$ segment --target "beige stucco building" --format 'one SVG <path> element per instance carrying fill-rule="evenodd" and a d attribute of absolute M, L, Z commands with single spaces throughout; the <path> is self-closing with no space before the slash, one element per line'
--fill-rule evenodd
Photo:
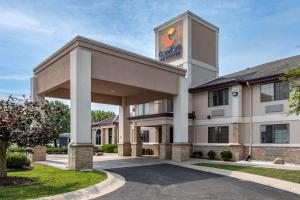
<path fill-rule="evenodd" d="M 217 152 L 217 157 L 220 158 L 220 152 L 226 150 L 232 151 L 234 160 L 246 159 L 251 154 L 252 159 L 265 160 L 272 160 L 280 156 L 288 162 L 300 163 L 300 137 L 297 131 L 300 127 L 300 117 L 293 115 L 287 115 L 289 108 L 288 96 L 289 98 L 288 84 L 278 81 L 284 70 L 300 67 L 300 56 L 293 57 L 264 64 L 218 78 L 218 28 L 195 15 L 187 12 L 155 28 L 156 42 L 156 59 L 163 61 L 186 70 L 189 88 L 189 96 L 188 109 L 189 113 L 188 130 L 188 142 L 191 146 L 191 151 L 202 151 L 205 157 L 208 151 L 212 150 Z M 131 106 L 131 114 L 130 121 L 133 126 L 140 127 L 142 136 L 143 148 L 150 148 L 162 158 L 171 158 L 171 146 L 173 142 L 173 99 L 165 99 L 143 104 Z M 166 49 L 168 33 L 174 31 L 174 46 L 181 45 L 181 51 L 165 59 L 163 53 Z"/>
<path fill-rule="evenodd" d="M 218 49 L 218 40 L 219 28 L 188 11 L 155 28 L 155 59 L 149 58 L 95 41 L 81 36 L 76 37 L 35 68 L 33 72 L 31 96 L 33 101 L 43 101 L 45 97 L 51 97 L 71 99 L 71 142 L 69 146 L 69 165 L 71 169 L 91 168 L 93 164 L 92 151 L 93 145 L 102 145 L 106 143 L 118 143 L 118 154 L 122 156 L 142 156 L 142 147 L 152 148 L 154 153 L 164 159 L 171 159 L 179 161 L 187 160 L 193 151 L 202 151 L 205 157 L 208 150 L 216 150 L 219 158 L 219 152 L 227 149 L 232 151 L 235 160 L 242 159 L 250 155 L 255 159 L 272 159 L 276 157 L 281 157 L 291 162 L 300 162 L 300 142 L 296 132 L 300 125 L 300 117 L 285 114 L 288 110 L 288 97 L 287 84 L 278 80 L 284 70 L 300 66 L 300 56 L 290 58 L 265 64 L 225 76 L 219 78 Z M 119 116 L 93 125 L 91 135 L 91 117 L 90 112 L 91 102 L 119 105 Z"/>

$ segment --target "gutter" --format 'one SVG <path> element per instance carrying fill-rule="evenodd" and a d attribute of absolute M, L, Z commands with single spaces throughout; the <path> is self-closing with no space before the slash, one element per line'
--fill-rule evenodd
<path fill-rule="evenodd" d="M 250 133 L 249 144 L 248 155 L 246 159 L 247 162 L 251 157 L 252 155 L 253 135 L 253 129 L 252 110 L 253 105 L 251 104 L 253 104 L 252 101 L 252 88 L 248 80 L 246 83 L 247 86 L 250 90 L 250 106 L 249 104 L 250 108 L 249 107 L 250 111 Z"/>

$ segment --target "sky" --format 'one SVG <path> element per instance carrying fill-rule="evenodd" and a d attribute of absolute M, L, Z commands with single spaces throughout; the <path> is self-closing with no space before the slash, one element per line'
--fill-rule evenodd
<path fill-rule="evenodd" d="M 219 58 L 220 76 L 260 64 L 279 59 L 300 54 L 300 0 L 292 0 L 279 1 L 271 0 L 229 0 L 199 0 L 195 1 L 181 0 L 164 1 L 148 0 L 109 0 L 105 1 L 75 0 L 40 0 L 4 1 L 0 0 L 0 99 L 10 94 L 17 95 L 24 94 L 28 96 L 30 91 L 30 85 L 29 80 L 32 75 L 32 69 L 77 35 L 81 35 L 121 48 L 150 57 L 154 59 L 154 33 L 153 28 L 187 10 L 191 11 L 220 28 L 219 39 Z M 110 110 L 118 113 L 118 108 L 114 106 L 93 104 L 91 109 L 99 109 Z"/>

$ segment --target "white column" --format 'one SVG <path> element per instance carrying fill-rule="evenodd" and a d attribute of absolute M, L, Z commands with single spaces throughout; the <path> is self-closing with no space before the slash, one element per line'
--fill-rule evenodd
<path fill-rule="evenodd" d="M 179 89 L 178 94 L 174 99 L 174 107 L 173 128 L 174 126 L 173 133 L 172 155 L 172 160 L 179 161 L 183 161 L 188 160 L 190 152 L 190 145 L 188 142 L 188 80 L 185 78 L 181 77 L 180 79 L 179 77 Z"/>
<path fill-rule="evenodd" d="M 70 52 L 70 80 L 71 112 L 71 142 L 78 144 L 91 144 L 91 139 L 90 135 L 91 131 L 91 52 L 85 50 L 80 48 L 77 48 Z"/>
<path fill-rule="evenodd" d="M 130 135 L 130 123 L 128 119 L 128 118 L 130 115 L 130 106 L 125 104 L 125 97 L 122 97 L 122 104 L 119 108 L 119 137 L 118 150 L 118 154 L 122 156 L 130 156 L 131 154 Z"/>
<path fill-rule="evenodd" d="M 243 101 L 242 95 L 243 97 L 242 90 L 242 86 L 240 85 L 234 85 L 236 86 L 232 86 L 232 95 L 231 93 L 232 99 L 232 104 L 231 102 L 232 108 L 232 116 L 235 117 L 241 117 L 242 115 L 242 99 Z"/>
<path fill-rule="evenodd" d="M 188 82 L 186 78 L 181 77 L 180 79 L 179 77 L 179 89 L 178 94 L 174 99 L 174 115 L 173 120 L 174 134 L 173 139 L 174 143 L 187 143 L 188 141 Z"/>
<path fill-rule="evenodd" d="M 71 169 L 78 170 L 90 168 L 93 168 L 93 147 L 91 143 L 91 52 L 80 48 L 76 48 L 70 52 L 70 88 L 71 110 L 71 143 L 69 146 L 69 168 Z"/>

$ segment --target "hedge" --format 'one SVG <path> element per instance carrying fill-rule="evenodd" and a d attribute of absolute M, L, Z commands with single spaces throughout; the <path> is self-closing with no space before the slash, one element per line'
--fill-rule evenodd
<path fill-rule="evenodd" d="M 67 154 L 68 152 L 68 148 L 64 147 L 47 147 L 47 153 L 50 154 Z"/>
<path fill-rule="evenodd" d="M 105 153 L 113 153 L 117 152 L 117 150 L 118 146 L 115 144 L 105 144 L 102 146 L 102 150 L 103 149 Z"/>

